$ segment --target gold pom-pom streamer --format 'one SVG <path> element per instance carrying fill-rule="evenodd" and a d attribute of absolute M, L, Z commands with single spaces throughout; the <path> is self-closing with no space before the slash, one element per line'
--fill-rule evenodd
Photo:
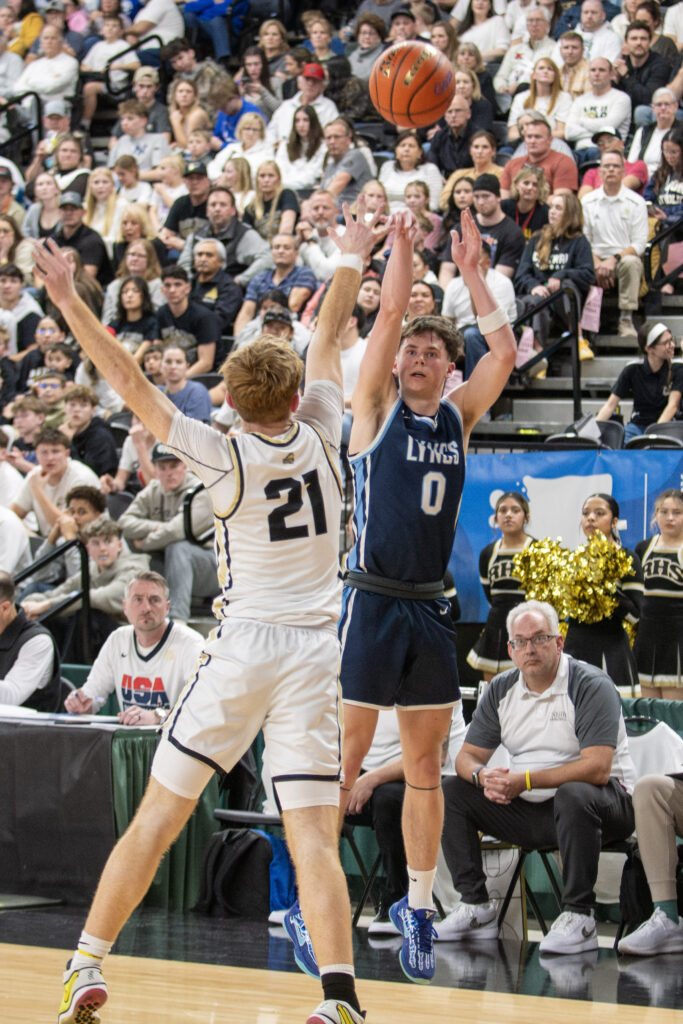
<path fill-rule="evenodd" d="M 520 580 L 527 599 L 546 601 L 554 606 L 560 619 L 569 617 L 584 623 L 595 623 L 611 616 L 617 605 L 616 591 L 619 580 L 631 572 L 633 558 L 620 548 L 610 543 L 604 535 L 598 531 L 585 544 L 573 551 L 562 546 L 561 539 L 550 539 L 534 542 L 513 558 L 514 573 Z"/>

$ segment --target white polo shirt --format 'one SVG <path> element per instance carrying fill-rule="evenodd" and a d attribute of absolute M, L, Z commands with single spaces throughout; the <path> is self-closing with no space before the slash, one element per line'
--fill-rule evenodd
<path fill-rule="evenodd" d="M 616 196 L 606 196 L 603 185 L 583 197 L 581 201 L 584 214 L 584 232 L 595 254 L 601 259 L 616 254 L 628 247 L 633 247 L 637 255 L 642 256 L 648 240 L 648 221 L 647 206 L 643 198 L 623 185 Z"/>
<path fill-rule="evenodd" d="M 578 760 L 582 749 L 591 746 L 613 746 L 614 752 L 611 775 L 630 793 L 635 783 L 635 771 L 629 754 L 625 727 L 618 693 L 608 675 L 594 667 L 562 653 L 556 675 L 550 687 L 542 693 L 529 690 L 519 670 L 514 669 L 495 676 L 477 707 L 465 741 L 483 749 L 494 749 L 501 743 L 510 755 L 510 770 L 514 772 L 540 771 Z M 520 793 L 521 798 L 533 802 L 542 802 L 553 797 L 557 789 L 546 788 Z"/>

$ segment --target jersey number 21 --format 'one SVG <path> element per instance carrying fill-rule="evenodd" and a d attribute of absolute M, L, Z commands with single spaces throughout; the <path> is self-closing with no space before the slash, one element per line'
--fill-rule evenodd
<path fill-rule="evenodd" d="M 305 498 L 310 503 L 315 535 L 327 533 L 327 525 L 323 497 L 317 470 L 313 470 L 303 474 L 302 478 L 288 477 L 278 478 L 269 482 L 265 489 L 265 495 L 268 500 L 275 500 L 284 496 L 286 500 L 275 508 L 268 516 L 270 540 L 275 542 L 309 537 L 309 527 L 307 523 L 296 525 L 286 522 L 289 518 L 297 514 L 303 507 Z"/>

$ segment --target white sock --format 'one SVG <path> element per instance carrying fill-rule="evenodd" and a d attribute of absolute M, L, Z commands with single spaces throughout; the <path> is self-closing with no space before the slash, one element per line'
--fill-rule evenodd
<path fill-rule="evenodd" d="M 433 883 L 436 875 L 436 868 L 426 871 L 419 871 L 412 869 L 408 866 L 407 870 L 409 879 L 408 902 L 409 906 L 413 909 L 435 909 L 432 894 Z"/>
<path fill-rule="evenodd" d="M 71 968 L 79 969 L 96 966 L 100 966 L 104 958 L 110 951 L 112 943 L 106 940 L 99 939 L 83 931 L 80 937 L 77 949 L 71 961 Z"/>

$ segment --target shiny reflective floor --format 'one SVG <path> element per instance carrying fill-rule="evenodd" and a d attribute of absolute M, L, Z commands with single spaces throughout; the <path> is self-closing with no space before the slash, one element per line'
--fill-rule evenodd
<path fill-rule="evenodd" d="M 584 1021 L 589 1018 L 626 1024 L 650 1020 L 670 1024 L 683 1021 L 683 954 L 647 958 L 618 958 L 610 948 L 573 956 L 539 957 L 537 942 L 521 943 L 512 939 L 470 945 L 438 944 L 436 977 L 431 987 L 413 986 L 404 979 L 398 961 L 399 938 L 370 939 L 365 928 L 355 930 L 356 967 L 363 1003 L 368 1009 L 368 1022 L 403 1020 L 507 1024 L 512 1021 Z M 298 973 L 284 930 L 264 923 L 144 909 L 137 912 L 125 928 L 106 967 L 113 996 L 103 1013 L 103 1023 L 162 1020 L 167 1024 L 185 1021 L 240 1022 L 251 1024 L 301 1024 L 319 998 L 318 984 Z M 0 911 L 0 1018 L 10 1024 L 55 1020 L 65 951 L 74 947 L 84 919 L 84 908 L 58 907 Z M 38 1001 L 31 1005 L 20 981 L 25 971 L 32 997 Z M 160 1005 L 161 992 L 169 1005 Z"/>

